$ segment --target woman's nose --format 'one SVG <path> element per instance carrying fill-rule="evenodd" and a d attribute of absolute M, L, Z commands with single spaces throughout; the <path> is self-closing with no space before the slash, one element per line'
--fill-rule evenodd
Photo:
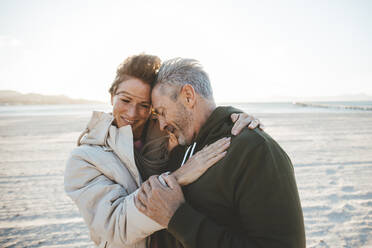
<path fill-rule="evenodd" d="M 136 106 L 131 105 L 127 110 L 127 113 L 126 114 L 128 118 L 135 118 L 137 115 L 137 110 Z"/>

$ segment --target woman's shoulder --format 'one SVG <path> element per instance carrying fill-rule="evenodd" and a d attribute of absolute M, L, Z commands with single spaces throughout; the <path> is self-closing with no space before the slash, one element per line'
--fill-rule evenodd
<path fill-rule="evenodd" d="M 112 160 L 117 161 L 114 157 L 112 149 L 108 147 L 97 145 L 82 144 L 71 151 L 69 159 L 76 160 L 74 161 L 79 160 L 87 162 L 91 164 L 96 164 L 107 163 L 111 161 Z"/>

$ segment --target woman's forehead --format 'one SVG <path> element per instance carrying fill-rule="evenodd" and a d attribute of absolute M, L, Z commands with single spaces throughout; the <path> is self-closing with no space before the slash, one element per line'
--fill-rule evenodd
<path fill-rule="evenodd" d="M 149 84 L 145 83 L 138 79 L 129 79 L 119 84 L 119 85 L 116 91 L 115 95 L 124 96 L 140 100 L 141 101 L 145 101 L 150 102 L 150 100 L 151 88 Z"/>

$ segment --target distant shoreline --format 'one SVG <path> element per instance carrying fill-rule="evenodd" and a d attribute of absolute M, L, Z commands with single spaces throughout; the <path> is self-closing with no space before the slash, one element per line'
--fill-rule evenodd
<path fill-rule="evenodd" d="M 344 109 L 357 110 L 372 111 L 372 106 L 365 106 L 361 105 L 361 106 L 356 105 L 352 105 L 334 104 L 328 104 L 321 102 L 293 102 L 294 105 L 296 105 L 304 107 L 308 107 L 327 108 Z M 352 103 L 353 101 L 351 101 L 349 102 Z M 355 102 L 357 102 L 358 101 L 354 101 Z M 362 102 L 364 101 L 359 101 Z"/>
<path fill-rule="evenodd" d="M 23 94 L 16 91 L 4 90 L 0 91 L 0 106 L 14 106 L 21 105 L 19 106 L 28 105 L 56 105 L 79 104 L 104 104 L 106 103 L 94 100 L 78 99 L 73 99 L 63 95 L 44 95 L 32 93 L 27 94 Z"/>

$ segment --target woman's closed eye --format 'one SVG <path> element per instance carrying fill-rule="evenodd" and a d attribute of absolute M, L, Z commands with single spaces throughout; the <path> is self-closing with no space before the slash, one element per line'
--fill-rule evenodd
<path fill-rule="evenodd" d="M 146 109 L 149 109 L 150 107 L 150 105 L 146 104 L 141 104 L 141 108 L 142 107 Z"/>
<path fill-rule="evenodd" d="M 121 98 L 120 100 L 123 102 L 128 103 L 130 103 L 130 100 L 129 99 L 125 99 Z"/>

